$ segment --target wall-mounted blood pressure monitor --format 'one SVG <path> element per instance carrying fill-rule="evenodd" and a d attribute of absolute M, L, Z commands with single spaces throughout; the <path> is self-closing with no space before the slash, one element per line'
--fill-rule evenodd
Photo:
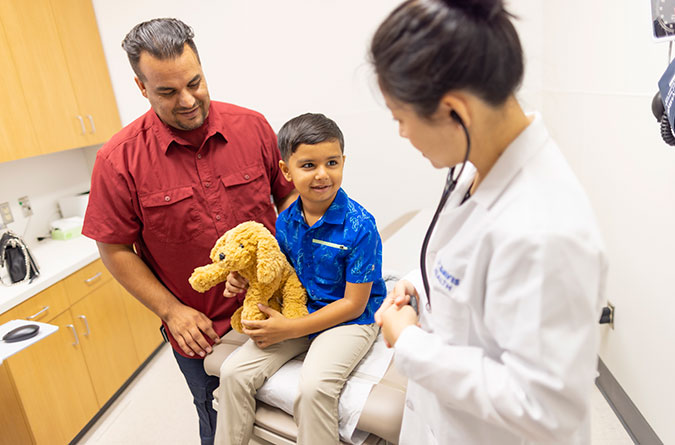
<path fill-rule="evenodd" d="M 675 40 L 675 0 L 650 0 L 651 6 L 652 30 L 653 38 L 658 41 Z"/>

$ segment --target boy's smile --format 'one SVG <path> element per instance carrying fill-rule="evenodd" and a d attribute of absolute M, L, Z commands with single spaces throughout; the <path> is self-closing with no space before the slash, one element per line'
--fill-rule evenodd
<path fill-rule="evenodd" d="M 320 217 L 329 207 L 341 186 L 343 169 L 345 159 L 338 141 L 327 141 L 312 145 L 306 144 L 300 144 L 294 153 L 289 157 L 288 162 L 280 161 L 280 167 L 285 178 L 293 183 L 300 195 L 304 211 Z"/>

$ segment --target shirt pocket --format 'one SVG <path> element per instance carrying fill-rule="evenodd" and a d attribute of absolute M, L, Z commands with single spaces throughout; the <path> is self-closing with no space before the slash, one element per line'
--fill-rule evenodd
<path fill-rule="evenodd" d="M 222 182 L 229 202 L 231 203 L 231 210 L 236 216 L 239 221 L 253 220 L 260 216 L 268 210 L 273 209 L 272 206 L 270 186 L 264 168 L 260 165 L 254 165 L 242 169 L 235 173 L 220 178 Z"/>
<path fill-rule="evenodd" d="M 142 234 L 148 239 L 155 239 L 165 243 L 182 243 L 192 239 L 200 232 L 200 218 L 196 208 L 196 200 L 191 186 L 185 186 L 138 196 L 142 208 L 144 229 Z"/>
<path fill-rule="evenodd" d="M 313 253 L 312 257 L 313 261 L 315 278 L 318 284 L 330 287 L 338 285 L 343 285 L 345 281 L 345 269 L 346 257 L 351 250 L 349 246 L 339 243 L 335 243 L 316 238 L 312 238 Z"/>

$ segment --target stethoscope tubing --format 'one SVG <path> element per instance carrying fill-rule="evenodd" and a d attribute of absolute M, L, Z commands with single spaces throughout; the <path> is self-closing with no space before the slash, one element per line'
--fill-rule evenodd
<path fill-rule="evenodd" d="M 449 170 L 443 192 L 440 201 L 425 235 L 420 255 L 420 262 L 422 279 L 424 288 L 427 298 L 426 309 L 431 311 L 431 298 L 429 284 L 426 269 L 426 258 L 428 246 L 430 239 L 440 214 L 453 190 L 455 189 L 460 178 L 468 161 L 471 147 L 471 141 L 468 129 L 460 118 L 458 122 L 461 126 L 465 134 L 467 144 L 465 156 L 459 172 L 456 178 L 454 176 L 455 166 L 451 167 Z"/>

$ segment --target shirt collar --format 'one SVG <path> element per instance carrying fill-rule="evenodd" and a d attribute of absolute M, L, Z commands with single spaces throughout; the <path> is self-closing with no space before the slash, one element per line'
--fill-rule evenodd
<path fill-rule="evenodd" d="M 343 223 L 346 217 L 349 199 L 345 191 L 340 187 L 333 201 L 322 217 L 320 219 L 313 227 L 317 227 L 324 223 L 339 224 Z M 289 218 L 293 221 L 306 224 L 302 210 L 301 198 L 298 198 L 289 208 Z"/>
<path fill-rule="evenodd" d="M 164 123 L 151 108 L 147 113 L 152 123 L 152 127 L 155 133 L 162 151 L 166 154 L 169 148 L 173 142 L 180 145 L 188 145 L 186 141 L 173 131 L 171 127 Z M 204 140 L 208 139 L 218 133 L 226 141 L 225 136 L 221 130 L 223 127 L 223 122 L 219 113 L 214 110 L 214 102 L 211 100 L 208 115 L 202 126 L 207 126 L 207 131 Z"/>
<path fill-rule="evenodd" d="M 530 113 L 527 117 L 533 117 L 532 122 L 517 136 L 500 156 L 469 201 L 488 207 L 496 200 L 511 181 L 522 169 L 528 161 L 544 147 L 550 136 L 539 113 Z"/>

